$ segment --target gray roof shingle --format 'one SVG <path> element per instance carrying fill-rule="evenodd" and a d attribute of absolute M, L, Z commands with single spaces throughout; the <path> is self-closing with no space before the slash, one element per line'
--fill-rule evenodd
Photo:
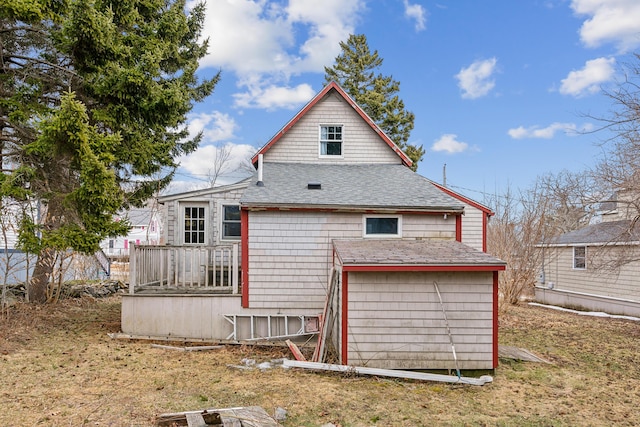
<path fill-rule="evenodd" d="M 343 265 L 394 265 L 435 266 L 475 266 L 479 265 L 501 267 L 507 264 L 501 260 L 456 241 L 410 240 L 388 239 L 366 239 L 364 240 L 337 240 L 333 242 L 335 250 Z"/>
<path fill-rule="evenodd" d="M 640 241 L 640 223 L 636 223 L 632 228 L 632 220 L 619 220 L 621 221 L 604 222 L 587 226 L 583 228 L 563 234 L 548 242 L 548 244 L 555 245 L 584 244 L 628 243 Z"/>
<path fill-rule="evenodd" d="M 280 206 L 301 207 L 308 206 L 334 208 L 366 208 L 379 209 L 443 211 L 462 211 L 464 207 L 463 203 L 438 189 L 427 179 L 413 172 L 405 166 L 389 164 L 357 164 L 349 165 L 282 163 L 265 162 L 263 170 L 263 186 L 256 186 L 257 176 L 254 177 L 239 202 L 245 206 Z M 322 189 L 308 189 L 308 183 L 319 183 Z"/>

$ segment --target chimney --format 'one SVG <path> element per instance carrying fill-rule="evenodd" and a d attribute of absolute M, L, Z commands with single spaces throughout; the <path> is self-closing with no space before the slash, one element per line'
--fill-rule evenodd
<path fill-rule="evenodd" d="M 264 186 L 263 179 L 263 154 L 259 154 L 258 157 L 258 180 L 256 184 L 256 185 L 260 187 Z"/>

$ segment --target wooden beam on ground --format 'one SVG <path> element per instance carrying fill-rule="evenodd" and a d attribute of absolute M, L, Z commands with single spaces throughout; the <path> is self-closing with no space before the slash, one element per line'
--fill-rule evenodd
<path fill-rule="evenodd" d="M 268 415 L 262 407 L 256 406 L 249 407 L 242 407 L 204 410 L 162 414 L 156 417 L 156 426 L 165 427 L 180 425 L 196 426 L 219 425 L 229 427 L 282 427 L 275 419 Z M 201 422 L 205 424 L 197 424 Z"/>
<path fill-rule="evenodd" d="M 306 361 L 305 357 L 299 349 L 297 345 L 291 341 L 286 339 L 286 343 L 289 348 L 297 361 Z"/>
<path fill-rule="evenodd" d="M 203 417 L 200 413 L 187 413 L 185 415 L 188 427 L 207 427 L 207 423 L 205 421 Z"/>
<path fill-rule="evenodd" d="M 520 348 L 512 346 L 499 345 L 499 357 L 511 359 L 519 361 L 524 361 L 540 363 L 544 363 L 551 364 L 551 362 L 540 357 L 525 349 Z"/>
<path fill-rule="evenodd" d="M 156 344 L 151 344 L 152 349 L 153 348 L 169 350 L 180 351 L 186 352 L 187 351 L 203 351 L 219 349 L 225 347 L 220 345 L 212 346 L 200 346 L 180 347 L 164 345 Z"/>
<path fill-rule="evenodd" d="M 383 369 L 351 366 L 289 360 L 285 360 L 283 366 L 288 368 L 295 367 L 308 369 L 350 373 L 355 373 L 361 375 L 366 375 L 398 378 L 440 382 L 459 384 L 476 385 L 480 386 L 493 381 L 492 377 L 487 375 L 476 378 L 462 377 L 447 375 L 408 371 Z"/>

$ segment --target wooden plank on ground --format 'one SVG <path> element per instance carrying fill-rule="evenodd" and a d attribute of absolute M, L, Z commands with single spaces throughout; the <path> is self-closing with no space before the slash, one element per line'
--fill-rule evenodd
<path fill-rule="evenodd" d="M 156 417 L 156 426 L 165 427 L 180 425 L 196 426 L 200 427 L 210 425 L 217 425 L 239 427 L 282 427 L 279 423 L 266 412 L 262 407 L 256 406 L 242 407 L 218 409 L 212 409 L 174 413 L 161 414 Z"/>
<path fill-rule="evenodd" d="M 188 427 L 207 427 L 207 424 L 204 419 L 201 413 L 187 413 L 185 414 Z"/>
<path fill-rule="evenodd" d="M 540 363 L 545 363 L 549 364 L 552 363 L 540 357 L 525 349 L 520 348 L 512 346 L 499 345 L 499 357 L 511 359 L 520 361 L 524 361 Z"/>
<path fill-rule="evenodd" d="M 297 345 L 290 340 L 285 340 L 286 343 L 289 348 L 297 361 L 306 361 L 306 357 L 302 354 Z"/>
<path fill-rule="evenodd" d="M 242 423 L 239 419 L 235 418 L 222 416 L 221 418 L 222 426 L 225 427 L 242 427 Z"/>
<path fill-rule="evenodd" d="M 243 427 L 281 427 L 281 425 L 274 420 L 262 407 L 253 406 L 249 407 L 235 408 L 227 410 L 220 410 L 221 417 L 224 419 L 234 419 L 240 421 L 241 424 L 230 424 L 235 427 L 239 425 Z"/>
<path fill-rule="evenodd" d="M 481 386 L 494 380 L 491 376 L 485 375 L 478 378 L 461 377 L 448 375 L 426 373 L 413 371 L 408 371 L 384 369 L 351 366 L 299 361 L 289 360 L 284 360 L 283 367 L 295 367 L 319 370 L 353 373 L 361 375 L 367 375 L 389 377 L 420 380 L 460 384 L 477 385 Z"/>
<path fill-rule="evenodd" d="M 151 344 L 152 348 L 162 349 L 187 352 L 188 351 L 205 351 L 219 349 L 225 347 L 220 345 L 212 346 L 196 346 L 182 347 L 172 346 L 157 344 Z"/>

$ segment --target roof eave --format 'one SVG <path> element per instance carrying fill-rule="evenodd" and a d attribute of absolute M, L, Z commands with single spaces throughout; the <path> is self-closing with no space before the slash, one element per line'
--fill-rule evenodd
<path fill-rule="evenodd" d="M 240 203 L 241 207 L 250 210 L 317 210 L 343 212 L 355 212 L 400 213 L 418 213 L 441 214 L 447 214 L 456 215 L 464 213 L 464 207 L 444 207 L 436 206 L 432 207 L 390 206 L 364 206 L 321 204 L 290 204 L 241 202 Z"/>
<path fill-rule="evenodd" d="M 609 241 L 607 242 L 578 242 L 556 243 L 545 243 L 536 245 L 537 248 L 556 247 L 563 247 L 586 246 L 635 246 L 640 245 L 640 241 L 616 242 Z"/>
<path fill-rule="evenodd" d="M 502 271 L 506 269 L 506 263 L 453 263 L 425 264 L 369 263 L 355 263 L 343 262 L 342 267 L 344 271 L 425 271 L 423 272 L 436 271 Z"/>

